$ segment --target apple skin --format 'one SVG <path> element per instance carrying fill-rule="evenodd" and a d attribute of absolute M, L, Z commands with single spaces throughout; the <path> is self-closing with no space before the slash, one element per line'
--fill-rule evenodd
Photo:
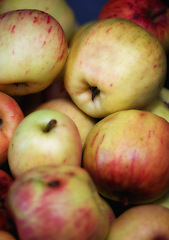
<path fill-rule="evenodd" d="M 166 78 L 166 72 L 167 68 L 166 55 L 162 46 L 156 38 L 143 28 L 130 20 L 115 18 L 110 18 L 98 21 L 85 28 L 78 38 L 71 46 L 65 68 L 65 74 L 64 81 L 65 87 L 71 98 L 80 109 L 90 116 L 98 118 L 104 117 L 112 113 L 122 110 L 143 107 L 156 97 L 163 86 Z"/>
<path fill-rule="evenodd" d="M 10 96 L 0 91 L 0 136 L 0 165 L 2 166 L 7 160 L 9 143 L 11 139 L 16 128 L 20 122 L 24 119 L 24 115 L 22 110 L 17 102 Z"/>
<path fill-rule="evenodd" d="M 10 187 L 14 180 L 13 179 L 7 172 L 1 169 L 0 170 L 0 202 L 2 202 L 2 206 L 3 205 L 5 201 L 6 195 Z"/>
<path fill-rule="evenodd" d="M 147 204 L 148 205 L 140 206 L 136 206 L 131 208 L 127 210 L 118 217 L 112 224 L 110 228 L 109 236 L 108 236 L 107 240 L 137 240 L 135 239 L 144 240 L 152 240 L 159 239 L 168 240 L 169 238 L 169 209 L 168 209 L 164 207 L 155 205 Z"/>
<path fill-rule="evenodd" d="M 159 198 L 166 193 L 169 189 L 169 124 L 165 119 L 160 117 L 155 114 L 148 112 L 134 109 L 132 110 L 123 110 L 108 116 L 97 122 L 86 138 L 86 144 L 84 147 L 82 165 L 90 174 L 100 194 L 105 197 L 112 200 L 121 202 L 125 205 L 147 203 Z"/>
<path fill-rule="evenodd" d="M 164 118 L 165 119 L 169 122 L 169 109 L 166 104 L 160 97 L 161 96 L 157 96 L 155 99 L 142 109 L 144 111 L 148 111 L 153 113 L 159 116 Z"/>
<path fill-rule="evenodd" d="M 109 18 L 116 18 L 116 17 L 128 19 L 138 24 L 144 28 L 152 34 L 160 41 L 164 48 L 167 53 L 169 50 L 169 9 L 165 3 L 163 1 L 159 0 L 151 0 L 153 1 L 145 0 L 140 1 L 130 0 L 108 0 L 103 6 L 100 11 L 98 15 L 98 20 Z"/>
<path fill-rule="evenodd" d="M 1 74 L 0 79 L 0 90 L 10 95 L 24 95 L 39 92 L 50 85 L 61 71 L 67 58 L 68 52 L 67 40 L 64 32 L 61 26 L 55 18 L 45 12 L 34 9 L 25 9 L 23 10 L 15 10 L 0 15 L 0 31 L 1 33 L 0 58 L 4 60 L 1 62 L 0 69 Z"/>
<path fill-rule="evenodd" d="M 77 38 L 82 34 L 83 30 L 84 30 L 89 26 L 97 21 L 98 20 L 92 20 L 94 21 L 90 21 L 86 22 L 78 27 L 72 36 L 72 37 L 69 44 L 69 48 L 71 48 L 71 47 L 74 42 L 74 40 L 75 42 Z"/>
<path fill-rule="evenodd" d="M 102 207 L 100 203 L 101 199 L 90 176 L 83 168 L 75 166 L 61 165 L 55 166 L 49 165 L 47 166 L 40 166 L 26 172 L 16 179 L 8 192 L 7 203 L 8 208 L 15 222 L 18 234 L 20 240 L 24 240 L 39 239 L 44 240 L 48 239 L 53 240 L 84 240 L 88 239 L 93 240 L 105 240 L 109 229 L 109 219 L 104 207 Z"/>
<path fill-rule="evenodd" d="M 17 240 L 14 235 L 13 235 L 9 232 L 4 230 L 0 230 L 0 240 Z"/>
<path fill-rule="evenodd" d="M 37 1 L 32 0 L 26 1 L 28 0 L 1 0 L 0 3 L 0 14 L 10 11 L 21 9 L 37 9 L 45 12 L 51 15 L 52 16 L 59 22 L 63 29 L 65 33 L 68 42 L 75 30 L 77 25 L 75 15 L 73 10 L 67 2 L 68 1 L 62 0 L 47 0 L 49 1 L 43 0 L 35 0 Z"/>
<path fill-rule="evenodd" d="M 67 97 L 64 98 L 58 98 L 47 101 L 39 105 L 35 110 L 36 111 L 42 109 L 51 109 L 59 111 L 69 116 L 75 123 L 79 131 L 81 138 L 82 143 L 82 147 L 83 147 L 87 136 L 93 127 L 96 123 L 96 119 L 93 118 L 87 115 L 77 107 L 73 101 L 69 98 Z"/>
<path fill-rule="evenodd" d="M 19 124 L 14 133 L 10 142 L 8 152 L 8 161 L 10 170 L 12 174 L 15 178 L 24 172 L 30 169 L 40 165 L 55 164 L 66 164 L 79 166 L 81 165 L 82 149 L 82 145 L 80 135 L 76 125 L 75 124 L 72 119 L 65 114 L 51 109 L 41 109 L 41 110 L 33 112 L 26 116 L 23 121 Z"/>
<path fill-rule="evenodd" d="M 169 107 L 169 89 L 165 87 L 163 87 L 160 92 L 159 96 L 162 101 Z"/>

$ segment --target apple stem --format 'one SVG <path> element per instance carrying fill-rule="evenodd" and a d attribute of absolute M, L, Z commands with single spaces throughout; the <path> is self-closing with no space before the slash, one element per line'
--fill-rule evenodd
<path fill-rule="evenodd" d="M 101 92 L 100 91 L 97 87 L 94 87 L 90 86 L 89 88 L 92 92 L 92 100 L 93 102 L 96 96 L 97 95 Z"/>
<path fill-rule="evenodd" d="M 44 132 L 48 132 L 52 130 L 56 125 L 57 121 L 55 119 L 51 119 L 48 123 L 44 131 Z"/>
<path fill-rule="evenodd" d="M 3 123 L 2 118 L 0 118 L 0 125 Z"/>

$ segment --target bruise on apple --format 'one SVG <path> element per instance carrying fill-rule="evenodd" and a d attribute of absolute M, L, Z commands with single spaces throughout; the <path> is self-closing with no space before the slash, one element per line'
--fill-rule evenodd
<path fill-rule="evenodd" d="M 49 187 L 54 188 L 55 188 L 61 185 L 61 182 L 58 180 L 54 180 L 48 183 L 48 185 Z"/>

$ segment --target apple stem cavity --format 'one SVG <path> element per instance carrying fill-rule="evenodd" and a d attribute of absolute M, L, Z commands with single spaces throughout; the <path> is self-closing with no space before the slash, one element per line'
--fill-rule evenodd
<path fill-rule="evenodd" d="M 3 121 L 1 117 L 0 120 L 0 125 L 2 125 Z"/>
<path fill-rule="evenodd" d="M 89 88 L 92 92 L 92 100 L 93 102 L 95 98 L 100 92 L 100 90 L 96 87 L 94 87 L 90 86 Z"/>
<path fill-rule="evenodd" d="M 55 119 L 51 119 L 46 126 L 46 129 L 45 127 L 44 132 L 49 132 L 56 126 L 57 122 Z"/>

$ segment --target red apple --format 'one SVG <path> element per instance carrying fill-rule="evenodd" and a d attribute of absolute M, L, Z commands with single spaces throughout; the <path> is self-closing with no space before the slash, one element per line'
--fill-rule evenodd
<path fill-rule="evenodd" d="M 4 170 L 0 169 L 0 200 L 1 202 L 4 201 L 9 188 L 13 182 L 13 178 L 6 172 Z"/>
<path fill-rule="evenodd" d="M 0 92 L 0 137 L 0 165 L 2 165 L 7 159 L 8 149 L 10 140 L 14 132 L 14 131 L 18 125 L 24 117 L 23 111 L 22 110 L 17 102 L 10 96 L 2 92 Z"/>
<path fill-rule="evenodd" d="M 100 194 L 107 198 L 124 203 L 125 205 L 147 203 L 153 201 L 166 193 L 169 189 L 169 125 L 168 121 L 152 113 L 133 109 L 134 110 L 126 110 L 117 112 L 104 118 L 97 123 L 95 125 L 87 136 L 83 154 L 83 167 L 89 172 L 95 183 Z"/>
<path fill-rule="evenodd" d="M 7 200 L 7 206 L 14 220 L 20 240 L 101 240 L 106 239 L 109 229 L 111 221 L 109 217 L 109 208 L 99 195 L 92 180 L 87 172 L 80 167 L 60 164 L 59 166 L 54 165 L 40 166 L 30 170 L 23 174 L 15 180 L 8 193 Z"/>
<path fill-rule="evenodd" d="M 163 1 L 159 0 L 144 0 L 140 1 L 132 0 L 108 0 L 103 6 L 99 13 L 98 17 L 99 21 L 101 19 L 118 17 L 121 18 L 125 18 L 130 20 L 140 25 L 154 35 L 162 44 L 167 52 L 169 51 L 169 9 L 165 3 Z"/>

